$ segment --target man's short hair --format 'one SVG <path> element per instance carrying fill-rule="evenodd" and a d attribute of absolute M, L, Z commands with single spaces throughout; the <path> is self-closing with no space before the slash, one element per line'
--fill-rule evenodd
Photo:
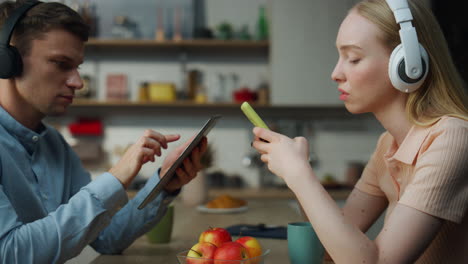
<path fill-rule="evenodd" d="M 41 39 L 45 33 L 58 29 L 64 30 L 76 36 L 85 42 L 88 40 L 89 31 L 89 27 L 78 13 L 69 7 L 63 4 L 55 2 L 48 2 L 39 4 L 30 9 L 22 19 L 16 24 L 11 41 L 18 50 L 21 56 L 27 56 L 31 49 L 32 40 L 37 39 Z M 26 1 L 20 1 L 14 2 L 10 1 L 6 1 L 0 4 L 0 25 L 2 29 L 5 22 L 12 12 L 15 9 L 22 5 Z"/>

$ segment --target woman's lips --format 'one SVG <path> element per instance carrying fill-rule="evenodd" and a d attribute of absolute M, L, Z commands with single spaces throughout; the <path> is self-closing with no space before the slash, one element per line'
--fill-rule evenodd
<path fill-rule="evenodd" d="M 347 100 L 348 96 L 349 98 L 349 93 L 346 92 L 342 89 L 340 88 L 338 89 L 340 93 L 339 99 L 343 101 Z"/>

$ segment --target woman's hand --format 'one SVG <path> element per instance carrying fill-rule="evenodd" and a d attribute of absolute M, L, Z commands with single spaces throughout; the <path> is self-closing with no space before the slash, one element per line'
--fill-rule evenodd
<path fill-rule="evenodd" d="M 155 160 L 155 156 L 161 156 L 161 147 L 167 150 L 167 144 L 179 139 L 181 135 L 164 135 L 149 129 L 145 131 L 143 136 L 139 138 L 136 143 L 129 147 L 117 164 L 108 171 L 119 180 L 126 189 L 138 173 L 143 165 L 149 161 L 154 162 Z"/>
<path fill-rule="evenodd" d="M 284 179 L 287 184 L 288 184 L 298 178 L 295 176 L 308 175 L 304 172 L 310 167 L 309 162 L 309 145 L 307 140 L 303 137 L 297 137 L 293 139 L 283 135 L 263 128 L 255 127 L 252 131 L 256 137 L 252 145 L 261 155 L 261 160 L 268 165 L 268 168 L 271 172 Z M 260 140 L 261 139 L 268 141 L 268 143 Z M 293 176 L 292 179 L 289 175 Z"/>
<path fill-rule="evenodd" d="M 175 191 L 179 189 L 184 185 L 191 181 L 203 167 L 200 161 L 202 156 L 207 150 L 207 139 L 208 138 L 204 137 L 198 146 L 194 148 L 189 157 L 185 158 L 183 162 L 183 166 L 176 169 L 176 173 L 177 177 L 172 178 L 168 183 L 165 188 L 166 191 L 170 193 Z M 164 177 L 164 176 L 171 166 L 177 159 L 182 153 L 185 148 L 189 145 L 193 138 L 192 138 L 186 142 L 182 145 L 178 147 L 167 156 L 163 163 L 161 168 L 160 177 Z"/>

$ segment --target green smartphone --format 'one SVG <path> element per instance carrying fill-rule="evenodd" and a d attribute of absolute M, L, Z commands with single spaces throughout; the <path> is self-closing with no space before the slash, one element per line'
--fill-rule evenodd
<path fill-rule="evenodd" d="M 268 129 L 269 129 L 267 125 L 265 123 L 250 105 L 248 102 L 243 102 L 241 106 L 241 109 L 254 126 L 263 128 Z"/>

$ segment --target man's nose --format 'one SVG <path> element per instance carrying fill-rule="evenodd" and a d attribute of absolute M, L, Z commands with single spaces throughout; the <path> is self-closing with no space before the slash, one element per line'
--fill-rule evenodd
<path fill-rule="evenodd" d="M 79 89 L 83 88 L 83 81 L 78 71 L 79 70 L 75 70 L 68 78 L 66 83 L 67 85 L 68 86 L 73 88 L 74 89 Z"/>

